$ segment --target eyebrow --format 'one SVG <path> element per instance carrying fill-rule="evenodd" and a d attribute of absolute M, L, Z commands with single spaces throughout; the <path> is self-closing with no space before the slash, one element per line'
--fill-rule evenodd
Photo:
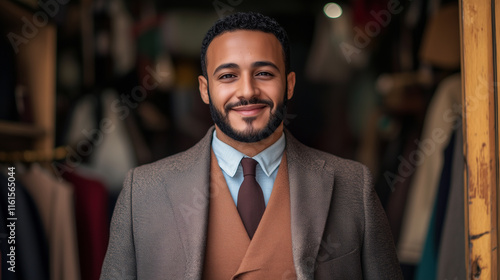
<path fill-rule="evenodd" d="M 224 63 L 226 64 L 222 64 L 216 68 L 213 74 L 214 75 L 218 72 L 222 70 L 223 69 L 239 69 L 239 66 L 237 64 L 233 63 Z"/>
<path fill-rule="evenodd" d="M 269 66 L 275 69 L 279 72 L 280 72 L 279 68 L 273 63 L 269 61 L 257 61 L 252 64 L 252 67 L 260 67 Z"/>
<path fill-rule="evenodd" d="M 240 68 L 238 64 L 234 63 L 227 63 L 219 65 L 214 71 L 213 74 L 214 75 L 218 72 L 224 69 L 238 69 Z M 280 72 L 279 68 L 273 63 L 269 61 L 257 61 L 253 63 L 252 62 L 252 67 L 257 68 L 255 67 L 260 67 L 269 66 L 275 69 L 279 72 Z"/>

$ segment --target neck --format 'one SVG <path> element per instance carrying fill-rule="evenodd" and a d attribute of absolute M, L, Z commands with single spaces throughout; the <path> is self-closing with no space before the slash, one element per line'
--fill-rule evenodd
<path fill-rule="evenodd" d="M 257 142 L 249 143 L 236 141 L 222 132 L 217 125 L 215 127 L 218 139 L 234 148 L 247 156 L 252 157 L 258 154 L 276 142 L 281 136 L 283 132 L 283 122 L 270 136 L 264 139 Z"/>

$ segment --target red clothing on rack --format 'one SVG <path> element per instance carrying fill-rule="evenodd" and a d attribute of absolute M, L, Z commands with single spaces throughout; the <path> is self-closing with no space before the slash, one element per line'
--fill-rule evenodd
<path fill-rule="evenodd" d="M 65 172 L 62 177 L 74 186 L 75 206 L 75 213 L 77 229 L 78 243 L 82 280 L 98 280 L 100 275 L 102 265 L 106 251 L 109 237 L 108 194 L 106 189 L 103 183 L 95 179 L 87 178 L 74 172 Z"/>

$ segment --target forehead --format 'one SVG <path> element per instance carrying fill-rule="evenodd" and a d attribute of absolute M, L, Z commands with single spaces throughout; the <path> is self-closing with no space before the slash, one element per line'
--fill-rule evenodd
<path fill-rule="evenodd" d="M 234 63 L 239 64 L 252 63 L 256 61 L 269 61 L 275 63 L 280 68 L 284 68 L 284 59 L 282 47 L 278 39 L 271 33 L 267 33 L 260 31 L 238 30 L 223 33 L 214 38 L 208 47 L 206 56 L 207 62 L 207 69 L 209 72 L 219 65 L 225 63 Z"/>

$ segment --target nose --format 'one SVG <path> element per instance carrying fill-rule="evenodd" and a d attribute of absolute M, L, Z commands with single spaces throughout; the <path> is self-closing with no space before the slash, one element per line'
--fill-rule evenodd
<path fill-rule="evenodd" d="M 240 89 L 239 91 L 238 98 L 242 99 L 246 99 L 248 100 L 257 95 L 258 95 L 259 91 L 251 74 L 248 75 L 242 75 L 241 79 L 240 80 Z"/>

